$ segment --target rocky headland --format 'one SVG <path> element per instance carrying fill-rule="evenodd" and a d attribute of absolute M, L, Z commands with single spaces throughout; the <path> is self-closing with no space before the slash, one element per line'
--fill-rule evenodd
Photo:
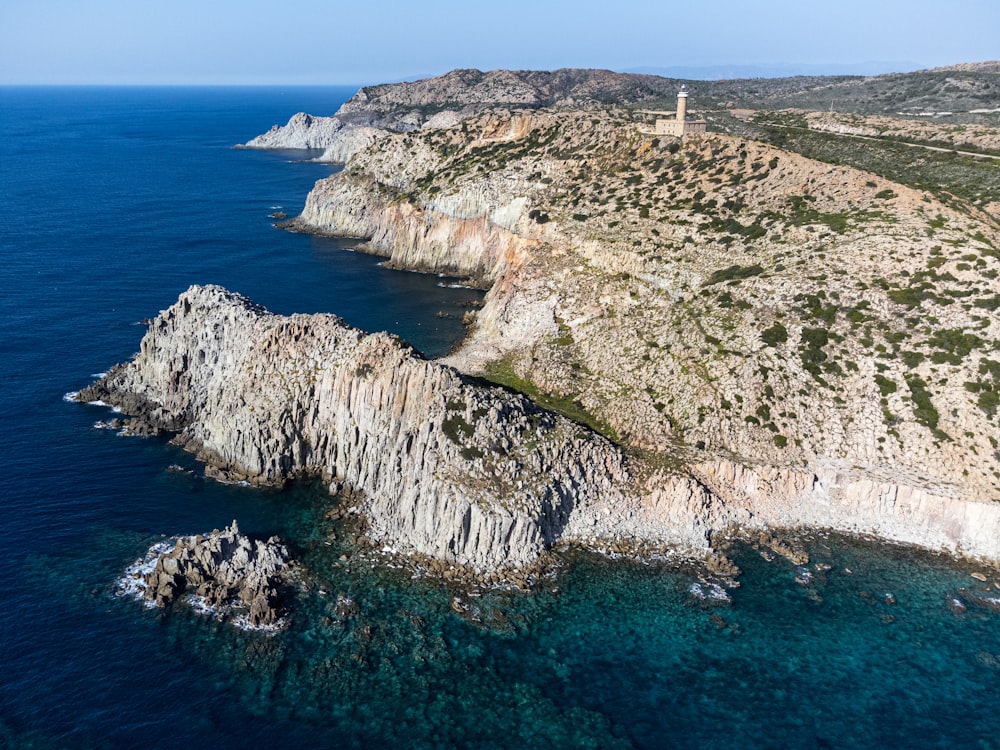
<path fill-rule="evenodd" d="M 198 454 L 216 476 L 266 485 L 307 474 L 359 495 L 373 542 L 492 573 L 531 565 L 551 546 L 568 542 L 598 549 L 672 549 L 704 556 L 721 534 L 807 526 L 857 533 L 1000 561 L 1000 320 L 1000 226 L 976 206 L 844 165 L 825 163 L 748 138 L 720 133 L 682 139 L 651 135 L 648 115 L 615 102 L 657 102 L 673 84 L 660 79 L 575 70 L 543 74 L 457 71 L 430 81 L 364 88 L 330 122 L 302 117 L 246 145 L 283 148 L 296 143 L 339 149 L 345 169 L 317 183 L 290 229 L 356 238 L 395 267 L 464 276 L 490 290 L 462 348 L 441 362 L 427 362 L 389 334 L 364 334 L 327 315 L 279 317 L 217 287 L 193 287 L 152 322 L 139 354 L 79 396 L 121 407 L 134 434 L 167 433 Z M 369 134 L 344 147 L 350 132 Z"/>
<path fill-rule="evenodd" d="M 117 407 L 130 416 L 125 430 L 133 434 L 169 434 L 207 464 L 207 474 L 225 480 L 272 486 L 298 476 L 318 476 L 335 492 L 352 492 L 365 519 L 370 542 L 391 552 L 443 559 L 491 579 L 537 563 L 546 550 L 561 542 L 620 552 L 671 552 L 710 558 L 714 536 L 770 527 L 822 526 L 863 533 L 993 558 L 1000 516 L 995 505 L 970 503 L 924 488 L 905 486 L 848 469 L 815 471 L 707 457 L 694 450 L 687 463 L 668 466 L 645 454 L 629 454 L 597 433 L 506 389 L 468 378 L 446 365 L 424 360 L 400 340 L 383 333 L 367 335 L 328 315 L 279 317 L 220 287 L 192 287 L 152 322 L 135 360 L 115 368 L 77 397 Z"/>

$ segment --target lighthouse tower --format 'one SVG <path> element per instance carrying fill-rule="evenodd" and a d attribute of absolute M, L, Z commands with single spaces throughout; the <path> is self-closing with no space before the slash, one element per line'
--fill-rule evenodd
<path fill-rule="evenodd" d="M 687 119 L 687 103 L 689 94 L 686 85 L 682 85 L 677 95 L 677 101 L 676 114 L 670 119 L 671 112 L 647 112 L 647 114 L 662 115 L 655 122 L 655 130 L 650 134 L 659 135 L 666 135 L 682 137 L 688 134 L 703 134 L 707 132 L 707 122 L 702 119 Z"/>
<path fill-rule="evenodd" d="M 677 135 L 683 135 L 685 131 L 684 125 L 686 118 L 688 92 L 685 85 L 682 85 L 677 96 L 677 104 L 675 121 L 677 124 Z"/>

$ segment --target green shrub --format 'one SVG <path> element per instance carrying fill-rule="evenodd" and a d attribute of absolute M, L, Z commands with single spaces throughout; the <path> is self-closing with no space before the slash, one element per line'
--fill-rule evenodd
<path fill-rule="evenodd" d="M 895 381 L 880 374 L 876 374 L 874 378 L 877 385 L 878 385 L 880 392 L 883 397 L 887 396 L 892 393 L 896 392 L 897 388 Z"/>
<path fill-rule="evenodd" d="M 474 434 L 474 427 L 470 424 L 459 414 L 449 415 L 442 423 L 442 429 L 446 436 L 455 443 L 461 445 L 461 436 L 470 437 Z"/>
<path fill-rule="evenodd" d="M 978 405 L 989 417 L 993 417 L 997 412 L 997 408 L 1000 403 L 1000 394 L 993 390 L 984 390 L 979 395 L 977 401 Z"/>
<path fill-rule="evenodd" d="M 759 264 L 755 264 L 748 266 L 743 266 L 736 264 L 727 268 L 714 271 L 705 285 L 711 285 L 727 281 L 739 280 L 749 278 L 761 274 L 764 270 Z"/>
<path fill-rule="evenodd" d="M 932 402 L 925 382 L 916 375 L 905 379 L 910 390 L 914 408 L 914 416 L 918 422 L 936 432 L 939 419 L 939 414 Z"/>
<path fill-rule="evenodd" d="M 816 378 L 820 380 L 820 365 L 827 359 L 827 355 L 823 348 L 829 342 L 829 332 L 823 328 L 803 328 L 801 338 L 800 357 L 804 368 Z"/>

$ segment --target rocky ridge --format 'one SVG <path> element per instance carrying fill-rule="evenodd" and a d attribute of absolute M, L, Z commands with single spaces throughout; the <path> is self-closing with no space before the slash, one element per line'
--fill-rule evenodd
<path fill-rule="evenodd" d="M 674 79 L 651 75 L 618 73 L 606 70 L 564 69 L 553 71 L 528 71 L 459 69 L 425 80 L 363 87 L 330 118 L 298 113 L 284 126 L 278 126 L 239 147 L 256 148 L 326 148 L 322 160 L 344 163 L 367 142 L 385 132 L 405 132 L 454 126 L 473 115 L 489 109 L 504 108 L 599 110 L 610 106 L 673 110 L 675 93 L 683 83 L 702 101 L 722 110 L 734 107 L 792 107 L 843 112 L 895 115 L 904 112 L 923 114 L 927 110 L 959 120 L 992 125 L 990 118 L 1000 104 L 996 63 L 982 63 L 911 73 L 874 76 L 797 76 L 788 78 L 704 81 Z"/>

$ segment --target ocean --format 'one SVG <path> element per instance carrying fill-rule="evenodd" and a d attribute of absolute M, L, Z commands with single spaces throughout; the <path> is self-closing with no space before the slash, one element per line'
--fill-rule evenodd
<path fill-rule="evenodd" d="M 95 426 L 108 412 L 63 398 L 138 349 L 144 321 L 172 303 L 189 284 L 220 283 L 280 313 L 329 311 L 366 330 L 391 330 L 430 356 L 440 356 L 462 340 L 461 315 L 483 296 L 433 276 L 387 270 L 346 241 L 277 231 L 270 213 L 297 214 L 312 183 L 335 170 L 299 152 L 256 152 L 231 149 L 299 110 L 328 115 L 354 92 L 347 88 L 0 88 L 0 348 L 3 481 L 0 497 L 0 748 L 277 747 L 686 748 L 1000 747 L 1000 613 L 978 606 L 960 612 L 949 603 L 962 589 L 986 592 L 970 565 L 926 552 L 818 532 L 803 539 L 813 558 L 807 569 L 740 545 L 733 554 L 743 572 L 728 604 L 712 604 L 691 594 L 699 570 L 683 563 L 638 563 L 567 550 L 552 578 L 534 593 L 484 592 L 460 615 L 448 586 L 357 555 L 350 522 L 329 520 L 338 499 L 305 481 L 278 492 L 209 482 L 190 456 L 158 439 L 124 438 Z M 247 534 L 282 536 L 315 576 L 296 601 L 288 630 L 276 635 L 243 632 L 184 608 L 152 610 L 116 593 L 115 580 L 152 542 L 223 527 L 235 518 Z M 345 596 L 357 605 L 346 618 L 336 605 Z"/>

